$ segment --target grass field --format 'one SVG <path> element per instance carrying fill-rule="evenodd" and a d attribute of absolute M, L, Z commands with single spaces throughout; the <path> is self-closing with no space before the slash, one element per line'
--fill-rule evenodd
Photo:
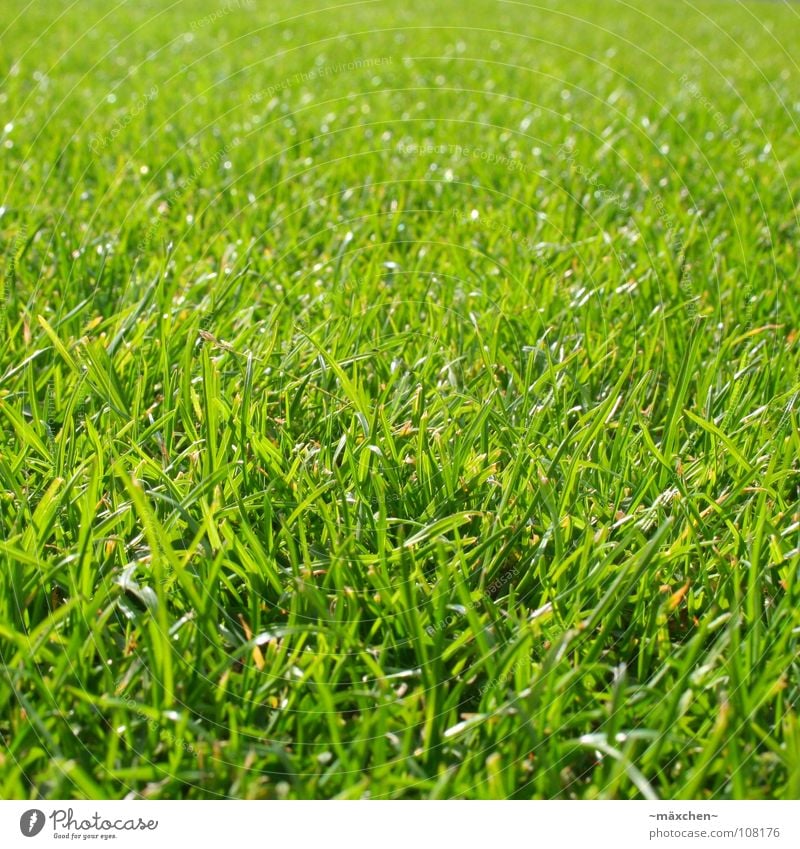
<path fill-rule="evenodd" d="M 0 11 L 0 604 L 0 798 L 800 798 L 800 575 L 798 179 L 800 7 L 780 2 L 516 2 L 501 0 L 321 3 L 255 0 L 108 3 L 5 0 Z"/>

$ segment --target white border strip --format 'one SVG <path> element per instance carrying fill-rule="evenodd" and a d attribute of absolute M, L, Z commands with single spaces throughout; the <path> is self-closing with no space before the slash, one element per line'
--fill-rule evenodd
<path fill-rule="evenodd" d="M 0 847 L 20 847 L 82 845 L 168 849 L 245 846 L 293 849 L 425 849 L 450 846 L 460 849 L 497 849 L 559 847 L 582 849 L 639 849 L 646 846 L 693 847 L 766 847 L 794 849 L 800 845 L 800 802 L 612 802 L 531 801 L 527 802 L 405 802 L 217 801 L 7 802 L 0 802 Z M 23 830 L 36 832 L 27 837 Z"/>

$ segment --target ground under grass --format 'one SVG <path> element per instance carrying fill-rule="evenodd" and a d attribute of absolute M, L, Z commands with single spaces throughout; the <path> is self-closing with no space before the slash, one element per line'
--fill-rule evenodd
<path fill-rule="evenodd" d="M 4 2 L 0 11 L 0 235 L 3 260 L 0 323 L 0 797 L 800 798 L 797 643 L 800 635 L 797 218 L 800 12 L 791 4 L 759 2 L 356 2 L 334 7 L 308 2 Z"/>

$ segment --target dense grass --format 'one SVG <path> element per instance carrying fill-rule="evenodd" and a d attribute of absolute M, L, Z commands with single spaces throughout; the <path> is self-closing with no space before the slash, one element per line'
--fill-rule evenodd
<path fill-rule="evenodd" d="M 0 227 L 5 281 L 0 302 L 0 797 L 692 798 L 800 797 L 799 651 L 798 215 L 798 9 L 781 3 L 663 2 L 360 2 L 317 9 L 309 3 L 7 2 L 0 9 Z"/>

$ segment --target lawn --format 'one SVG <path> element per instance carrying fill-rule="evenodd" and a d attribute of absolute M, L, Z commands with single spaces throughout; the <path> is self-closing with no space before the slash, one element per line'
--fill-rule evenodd
<path fill-rule="evenodd" d="M 0 28 L 0 798 L 64 798 L 800 798 L 800 458 L 798 245 L 800 8 L 781 2 L 422 0 L 346 2 L 3 0 Z"/>

